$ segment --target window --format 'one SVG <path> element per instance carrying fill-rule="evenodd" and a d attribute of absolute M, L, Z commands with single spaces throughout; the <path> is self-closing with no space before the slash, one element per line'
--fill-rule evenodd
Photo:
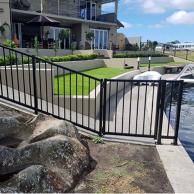
<path fill-rule="evenodd" d="M 81 6 L 80 10 L 81 18 L 84 18 L 88 20 L 96 20 L 96 3 L 92 3 L 88 2 L 86 3 L 86 7 Z"/>
<path fill-rule="evenodd" d="M 93 43 L 93 48 L 96 49 L 108 49 L 108 30 L 94 29 L 93 29 L 90 31 L 94 33 L 94 38 L 95 36 Z"/>
<path fill-rule="evenodd" d="M 70 36 L 69 34 L 69 38 L 65 40 L 63 44 L 65 45 L 61 45 L 62 43 L 59 39 L 59 32 L 63 29 L 68 30 L 70 29 L 64 28 L 54 27 L 50 27 L 49 32 L 49 33 L 48 37 L 49 41 L 58 41 L 58 42 L 60 46 L 60 47 L 64 47 L 63 46 L 67 48 L 71 47 L 70 46 Z"/>

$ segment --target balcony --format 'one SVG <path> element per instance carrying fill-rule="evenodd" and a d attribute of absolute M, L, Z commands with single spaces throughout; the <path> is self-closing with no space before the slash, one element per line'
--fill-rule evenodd
<path fill-rule="evenodd" d="M 103 12 L 100 6 L 104 3 L 114 2 L 114 0 L 101 0 L 97 3 L 91 3 L 87 1 L 83 0 L 74 0 L 76 1 L 68 0 L 57 0 L 59 1 L 52 0 L 54 1 L 48 0 L 35 0 L 31 1 L 27 0 L 26 1 L 29 2 L 29 6 L 22 6 L 22 4 L 17 1 L 13 0 L 11 0 L 13 9 L 17 9 L 27 11 L 40 13 L 51 14 L 59 16 L 65 16 L 65 17 L 81 19 L 95 21 L 112 23 L 116 23 L 116 14 L 114 13 Z M 21 1 L 25 2 L 25 0 Z"/>

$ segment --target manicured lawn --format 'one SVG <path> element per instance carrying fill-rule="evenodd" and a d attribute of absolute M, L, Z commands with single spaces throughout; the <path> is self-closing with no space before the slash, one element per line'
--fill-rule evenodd
<path fill-rule="evenodd" d="M 90 78 L 84 77 L 80 75 L 72 74 L 66 74 L 68 75 L 64 75 L 56 77 L 55 78 L 55 95 L 59 95 L 57 94 L 64 95 L 87 95 L 94 89 L 98 86 L 100 82 Z M 100 79 L 106 78 L 109 79 L 115 77 L 119 75 L 127 72 L 130 71 L 122 68 L 97 68 L 99 69 L 95 69 L 82 72 L 83 73 L 94 77 Z"/>
<path fill-rule="evenodd" d="M 189 63 L 181 62 L 171 62 L 167 63 L 155 63 L 151 64 L 151 67 L 161 67 L 167 65 L 176 65 L 187 64 Z M 144 67 L 148 67 L 148 64 L 142 64 L 139 66 Z"/>

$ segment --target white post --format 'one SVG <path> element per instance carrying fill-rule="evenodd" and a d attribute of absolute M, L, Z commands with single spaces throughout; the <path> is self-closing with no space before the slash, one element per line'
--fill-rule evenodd
<path fill-rule="evenodd" d="M 60 0 L 58 0 L 58 15 L 60 15 Z"/>
<path fill-rule="evenodd" d="M 117 21 L 118 13 L 118 0 L 115 0 L 115 23 Z"/>
<path fill-rule="evenodd" d="M 41 0 L 41 14 L 43 11 L 43 0 Z"/>

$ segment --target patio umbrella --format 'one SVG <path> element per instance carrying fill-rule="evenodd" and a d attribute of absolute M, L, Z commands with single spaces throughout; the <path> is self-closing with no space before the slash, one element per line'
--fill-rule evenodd
<path fill-rule="evenodd" d="M 38 26 L 37 25 L 41 27 L 41 37 L 43 41 L 43 28 L 40 26 L 59 26 L 60 24 L 60 22 L 49 17 L 41 15 L 37 16 L 31 20 L 27 22 L 27 24 L 34 25 Z"/>
<path fill-rule="evenodd" d="M 49 17 L 41 15 L 37 16 L 31 20 L 26 23 L 29 24 L 34 25 L 45 26 L 56 26 L 60 25 L 60 22 Z"/>

